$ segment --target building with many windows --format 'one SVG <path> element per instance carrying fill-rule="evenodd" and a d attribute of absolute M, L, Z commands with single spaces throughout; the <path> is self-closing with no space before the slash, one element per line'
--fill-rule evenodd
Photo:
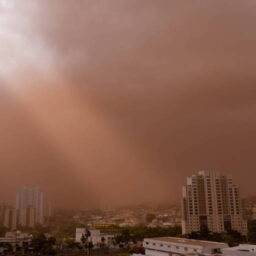
<path fill-rule="evenodd" d="M 0 226 L 3 226 L 11 230 L 15 230 L 17 227 L 17 218 L 18 216 L 17 211 L 15 208 L 4 203 L 1 203 L 0 206 Z"/>
<path fill-rule="evenodd" d="M 4 219 L 3 226 L 11 230 L 16 230 L 17 228 L 17 217 L 18 219 L 17 210 L 15 208 L 11 207 L 6 207 L 4 214 Z"/>
<path fill-rule="evenodd" d="M 187 178 L 187 182 L 185 186 L 183 186 L 182 197 L 182 230 L 183 234 L 207 230 L 220 233 L 230 230 L 235 230 L 239 232 L 243 235 L 247 235 L 247 224 L 243 217 L 243 212 L 239 188 L 234 184 L 231 176 L 226 175 L 222 175 L 214 171 L 200 171 L 199 173 Z"/>
<path fill-rule="evenodd" d="M 25 222 L 26 223 L 30 223 L 30 227 L 32 225 L 33 219 L 34 218 L 35 225 L 36 224 L 43 224 L 44 222 L 44 214 L 43 195 L 43 191 L 38 187 L 34 188 L 30 188 L 24 187 L 17 192 L 16 205 L 16 209 L 19 210 L 19 224 L 23 226 Z"/>

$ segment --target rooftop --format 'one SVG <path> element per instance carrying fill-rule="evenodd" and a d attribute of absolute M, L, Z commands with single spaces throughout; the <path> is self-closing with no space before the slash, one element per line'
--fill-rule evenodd
<path fill-rule="evenodd" d="M 174 237 L 160 237 L 158 238 L 147 238 L 144 240 L 151 240 L 161 242 L 171 243 L 180 244 L 185 245 L 183 244 L 194 246 L 202 246 L 200 247 L 207 246 L 227 246 L 228 248 L 228 245 L 224 243 L 208 241 L 198 240 L 189 239 Z"/>
<path fill-rule="evenodd" d="M 246 244 L 240 244 L 239 246 L 231 247 L 226 249 L 226 250 L 231 251 L 239 251 L 252 252 L 256 252 L 256 245 Z"/>

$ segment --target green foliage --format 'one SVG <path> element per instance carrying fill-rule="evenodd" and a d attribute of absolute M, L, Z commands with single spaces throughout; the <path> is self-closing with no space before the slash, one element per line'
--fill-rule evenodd
<path fill-rule="evenodd" d="M 66 240 L 66 239 L 73 238 L 74 236 L 77 225 L 74 223 L 69 223 L 71 224 L 61 225 L 58 229 L 58 231 L 55 236 L 56 236 L 56 239 L 60 242 L 62 242 Z"/>
<path fill-rule="evenodd" d="M 10 231 L 9 230 L 9 229 L 3 226 L 0 226 L 0 237 L 1 237 L 5 236 L 6 232 Z"/>
<path fill-rule="evenodd" d="M 83 234 L 80 240 L 81 240 L 81 243 L 85 244 L 87 241 L 87 237 Z"/>
<path fill-rule="evenodd" d="M 93 248 L 93 243 L 91 242 L 88 243 L 88 248 L 89 250 Z"/>
<path fill-rule="evenodd" d="M 133 242 L 141 241 L 145 238 L 159 237 L 170 236 L 177 236 L 181 235 L 181 227 L 178 226 L 165 228 L 161 227 L 152 228 L 140 226 L 135 226 L 137 227 L 118 228 L 119 234 L 116 238 L 116 243 L 122 243 L 120 242 L 126 243 L 130 241 L 135 241 Z"/>
<path fill-rule="evenodd" d="M 248 241 L 253 244 L 256 244 L 256 220 L 250 220 L 248 223 Z"/>
<path fill-rule="evenodd" d="M 32 247 L 34 252 L 39 253 L 45 255 L 56 255 L 56 249 L 55 251 L 54 246 L 56 243 L 56 239 L 53 237 L 48 238 L 42 233 L 38 233 L 38 234 L 34 236 L 31 242 L 31 247 Z"/>
<path fill-rule="evenodd" d="M 67 248 L 73 249 L 81 247 L 80 246 L 80 244 L 74 241 L 76 240 L 73 238 L 66 238 L 64 242 L 65 242 L 65 244 L 69 247 Z"/>
<path fill-rule="evenodd" d="M 116 256 L 130 256 L 130 253 L 120 253 Z"/>
<path fill-rule="evenodd" d="M 239 244 L 242 243 L 246 242 L 246 238 L 239 233 L 239 232 L 232 230 L 229 231 L 225 233 L 218 233 L 210 232 L 207 230 L 206 230 L 202 232 L 193 232 L 190 234 L 186 235 L 187 238 L 201 240 L 206 240 L 211 241 L 222 242 L 226 243 L 230 246 L 234 246 Z"/>

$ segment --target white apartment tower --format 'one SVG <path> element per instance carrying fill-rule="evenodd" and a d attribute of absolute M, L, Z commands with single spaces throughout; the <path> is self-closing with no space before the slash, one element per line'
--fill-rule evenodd
<path fill-rule="evenodd" d="M 24 219 L 24 212 L 32 212 L 32 208 L 34 208 L 35 214 L 35 223 L 38 224 L 43 224 L 44 222 L 43 193 L 43 191 L 38 187 L 34 188 L 30 188 L 24 187 L 17 192 L 16 205 L 17 210 L 19 210 L 20 216 L 20 220 Z M 29 211 L 27 210 L 30 209 Z"/>
<path fill-rule="evenodd" d="M 247 224 L 243 217 L 243 212 L 239 189 L 233 182 L 232 177 L 227 175 L 221 175 L 214 171 L 200 171 L 199 173 L 187 178 L 187 182 L 185 186 L 183 186 L 182 197 L 182 230 L 183 234 L 206 230 L 219 233 L 231 230 L 235 230 L 239 232 L 243 235 L 247 235 Z"/>

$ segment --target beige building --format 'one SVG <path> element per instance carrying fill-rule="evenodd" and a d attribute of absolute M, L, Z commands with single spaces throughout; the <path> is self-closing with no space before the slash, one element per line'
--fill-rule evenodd
<path fill-rule="evenodd" d="M 18 189 L 16 200 L 16 209 L 22 212 L 26 211 L 28 207 L 33 207 L 35 210 L 35 223 L 38 224 L 44 224 L 44 206 L 43 202 L 44 202 L 43 192 L 40 187 L 30 188 L 24 187 L 19 190 Z M 21 224 L 22 226 L 22 223 L 18 223 Z"/>
<path fill-rule="evenodd" d="M 4 218 L 4 220 L 3 225 L 7 228 L 11 230 L 16 230 L 17 228 L 17 210 L 15 208 L 9 207 L 5 209 Z"/>
<path fill-rule="evenodd" d="M 199 173 L 187 178 L 187 182 L 182 191 L 182 231 L 184 235 L 193 232 L 202 231 L 208 229 L 209 231 L 221 233 L 230 230 L 235 230 L 246 236 L 247 234 L 247 224 L 243 217 L 243 213 L 239 189 L 234 183 L 231 176 L 223 175 L 213 171 L 200 171 Z"/>
<path fill-rule="evenodd" d="M 8 206 L 4 203 L 0 203 L 0 225 L 3 226 L 4 224 L 5 212 Z"/>
<path fill-rule="evenodd" d="M 36 211 L 34 207 L 30 206 L 23 208 L 19 211 L 19 225 L 23 227 L 27 227 L 34 228 L 36 223 Z"/>

